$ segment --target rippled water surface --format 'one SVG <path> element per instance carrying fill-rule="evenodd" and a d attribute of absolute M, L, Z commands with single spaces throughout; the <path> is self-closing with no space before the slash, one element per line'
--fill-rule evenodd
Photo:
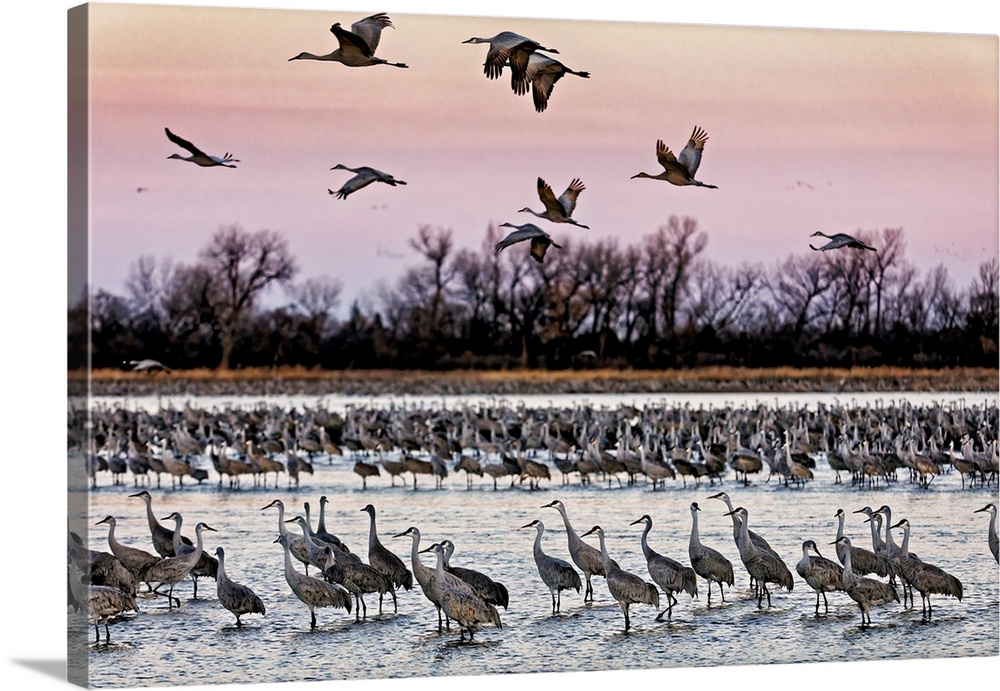
<path fill-rule="evenodd" d="M 996 486 L 963 490 L 957 471 L 938 478 L 924 491 L 902 479 L 886 488 L 862 490 L 834 482 L 835 476 L 823 460 L 818 461 L 814 481 L 799 490 L 760 478 L 745 488 L 728 474 L 721 488 L 749 511 L 750 528 L 764 535 L 793 571 L 804 539 L 815 539 L 824 555 L 833 558 L 837 508 L 849 512 L 846 535 L 870 548 L 869 528 L 853 510 L 890 504 L 894 521 L 906 517 L 912 525 L 911 550 L 962 580 L 964 600 L 935 596 L 932 621 L 895 603 L 874 610 L 871 629 L 861 629 L 858 607 L 843 593 L 829 594 L 830 615 L 814 617 L 815 594 L 796 574 L 793 592 L 774 589 L 771 609 L 759 610 L 751 595 L 723 502 L 707 498 L 720 488 L 669 481 L 662 491 L 640 481 L 635 486 L 560 484 L 558 472 L 536 492 L 501 479 L 497 492 L 488 476 L 466 490 L 465 477 L 452 472 L 439 490 L 427 476 L 392 487 L 388 476 L 370 478 L 365 492 L 349 458 L 316 457 L 314 476 L 303 475 L 300 489 L 288 489 L 285 474 L 266 488 L 219 489 L 214 471 L 208 481 L 172 490 L 165 475 L 163 488 L 150 487 L 157 517 L 180 511 L 188 536 L 200 520 L 219 530 L 207 534 L 206 549 L 224 546 L 229 577 L 252 587 L 266 604 L 267 616 L 245 615 L 243 630 L 216 600 L 215 581 L 201 578 L 197 601 L 187 580 L 176 587 L 182 606 L 169 611 L 165 598 L 140 597 L 140 613 L 111 626 L 111 644 L 93 644 L 94 629 L 80 617 L 70 616 L 71 639 L 87 642 L 91 684 L 101 687 L 481 674 L 861 659 L 998 655 L 998 569 L 987 545 L 988 515 L 972 513 L 996 498 Z M 365 556 L 370 522 L 361 507 L 375 505 L 380 539 L 409 563 L 410 538 L 391 538 L 411 525 L 423 532 L 423 546 L 447 537 L 457 545 L 452 564 L 476 568 L 505 584 L 510 593 L 510 609 L 500 611 L 504 629 L 484 628 L 469 643 L 454 631 L 438 634 L 436 611 L 418 588 L 398 593 L 398 614 L 389 600 L 379 616 L 377 594 L 367 596 L 368 618 L 359 624 L 343 610 L 317 609 L 318 629 L 311 631 L 308 611 L 285 583 L 275 509 L 260 509 L 279 497 L 293 516 L 309 501 L 317 513 L 320 495 L 328 496 L 327 529 Z M 722 551 L 734 564 L 737 584 L 720 604 L 716 588 L 709 609 L 702 579 L 697 600 L 680 593 L 671 621 L 655 622 L 656 609 L 633 604 L 631 632 L 623 633 L 623 617 L 602 578 L 594 577 L 595 604 L 584 606 L 582 594 L 564 593 L 561 614 L 550 616 L 550 600 L 532 561 L 533 529 L 517 529 L 535 519 L 544 520 L 543 550 L 568 561 L 566 533 L 558 513 L 541 505 L 562 499 L 577 533 L 601 524 L 610 554 L 624 568 L 650 581 L 640 547 L 640 526 L 628 525 L 644 513 L 653 518 L 650 546 L 687 564 L 691 501 L 699 502 L 701 541 Z M 117 487 L 105 472 L 90 495 L 89 523 L 111 514 L 118 519 L 116 535 L 125 544 L 153 551 L 143 505 L 130 478 Z M 93 527 L 89 547 L 108 551 L 106 526 Z"/>

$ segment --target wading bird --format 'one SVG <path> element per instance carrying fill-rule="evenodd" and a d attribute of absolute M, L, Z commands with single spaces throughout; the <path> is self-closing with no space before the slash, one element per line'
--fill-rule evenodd
<path fill-rule="evenodd" d="M 138 611 L 134 596 L 115 587 L 99 585 L 89 585 L 82 582 L 82 573 L 73 566 L 69 577 L 70 589 L 75 600 L 91 618 L 95 627 L 95 643 L 100 643 L 99 624 L 103 623 L 106 635 L 105 639 L 106 643 L 110 643 L 109 623 L 116 617 L 127 611 Z"/>
<path fill-rule="evenodd" d="M 320 55 L 304 52 L 288 60 L 314 60 L 339 62 L 349 67 L 360 67 L 376 65 L 386 65 L 404 68 L 409 67 L 405 64 L 389 62 L 374 55 L 380 40 L 382 27 L 395 28 L 386 13 L 379 13 L 353 23 L 350 31 L 343 29 L 339 22 L 332 25 L 330 30 L 338 40 L 339 47 L 329 54 Z"/>
<path fill-rule="evenodd" d="M 585 187 L 579 178 L 574 178 L 563 194 L 557 198 L 549 184 L 539 177 L 537 181 L 537 188 L 539 197 L 545 208 L 542 212 L 537 212 L 527 207 L 520 209 L 519 213 L 526 212 L 555 223 L 567 223 L 586 229 L 590 227 L 577 222 L 571 217 L 576 205 L 576 200 Z"/>
<path fill-rule="evenodd" d="M 284 570 L 286 581 L 290 588 L 297 598 L 305 604 L 309 610 L 311 618 L 311 629 L 315 629 L 317 625 L 315 609 L 321 607 L 333 607 L 345 609 L 349 614 L 351 610 L 351 595 L 344 586 L 328 582 L 302 574 L 296 571 L 292 565 L 290 552 L 288 546 L 288 535 L 279 535 L 275 542 L 282 545 L 284 552 Z"/>
<path fill-rule="evenodd" d="M 509 603 L 509 594 L 507 588 L 501 583 L 495 581 L 485 574 L 470 568 L 455 567 L 450 564 L 450 559 L 454 552 L 455 547 L 452 541 L 446 539 L 440 542 L 443 550 L 445 571 L 465 581 L 484 602 L 497 606 L 502 606 L 506 611 Z"/>
<path fill-rule="evenodd" d="M 217 531 L 202 521 L 195 526 L 196 538 L 195 548 L 190 552 L 182 555 L 167 557 L 152 565 L 147 572 L 147 577 L 150 582 L 155 582 L 159 584 L 152 592 L 160 594 L 159 589 L 164 584 L 169 585 L 168 598 L 168 609 L 172 609 L 174 600 L 180 608 L 180 600 L 172 595 L 175 584 L 188 576 L 201 558 L 203 550 L 203 541 L 202 532 L 206 530 L 215 532 Z"/>
<path fill-rule="evenodd" d="M 435 578 L 441 589 L 440 603 L 442 609 L 447 616 L 458 624 L 460 632 L 460 640 L 464 640 L 464 631 L 468 631 L 470 641 L 474 639 L 474 632 L 482 624 L 492 624 L 499 629 L 503 629 L 498 611 L 493 605 L 486 603 L 468 589 L 457 587 L 453 581 L 446 579 L 444 568 L 444 551 L 440 544 L 436 543 L 420 552 L 433 551 L 437 558 Z"/>
<path fill-rule="evenodd" d="M 672 559 L 658 553 L 648 546 L 648 535 L 652 526 L 652 518 L 648 515 L 644 515 L 629 525 L 644 523 L 644 527 L 641 537 L 641 545 L 647 564 L 647 568 L 652 579 L 666 594 L 668 601 L 668 607 L 657 615 L 656 620 L 660 621 L 665 613 L 671 619 L 673 606 L 678 603 L 673 593 L 682 591 L 686 592 L 693 598 L 697 598 L 697 575 L 691 567 L 687 567 Z"/>
<path fill-rule="evenodd" d="M 530 254 L 538 263 L 542 263 L 549 245 L 562 250 L 562 246 L 554 242 L 552 238 L 543 230 L 534 224 L 528 223 L 521 225 L 517 225 L 506 222 L 499 227 L 509 227 L 515 229 L 494 246 L 494 251 L 498 253 L 507 247 L 519 242 L 530 240 Z"/>
<path fill-rule="evenodd" d="M 360 511 L 368 513 L 370 519 L 369 542 L 368 555 L 371 566 L 390 579 L 393 586 L 390 590 L 394 605 L 394 612 L 398 612 L 396 589 L 401 586 L 406 590 L 411 590 L 413 583 L 413 575 L 405 566 L 401 559 L 382 544 L 378 537 L 376 527 L 376 511 L 372 504 L 368 504 Z M 383 596 L 380 592 L 379 610 L 381 614 Z"/>
<path fill-rule="evenodd" d="M 910 532 L 910 525 L 907 519 L 903 519 L 888 529 L 902 528 L 904 535 L 902 542 L 899 547 L 902 576 L 912 588 L 917 590 L 922 596 L 922 614 L 925 619 L 929 619 L 933 613 L 930 598 L 931 594 L 949 595 L 955 597 L 961 602 L 963 594 L 963 588 L 960 580 L 937 566 L 925 562 L 915 557 L 911 557 L 908 552 L 908 547 Z"/>
<path fill-rule="evenodd" d="M 224 551 L 220 545 L 215 551 L 218 562 L 217 587 L 217 594 L 219 602 L 236 617 L 236 627 L 243 627 L 240 617 L 245 614 L 258 613 L 265 615 L 265 607 L 261 599 L 249 587 L 231 580 L 225 572 Z"/>
<path fill-rule="evenodd" d="M 340 199 L 345 199 L 352 193 L 365 187 L 374 182 L 381 182 L 391 186 L 406 185 L 405 181 L 396 179 L 391 175 L 367 166 L 352 168 L 342 164 L 338 164 L 330 170 L 347 170 L 356 174 L 344 183 L 339 190 L 335 191 L 328 189 L 328 193 Z"/>
<path fill-rule="evenodd" d="M 541 548 L 541 540 L 544 530 L 544 525 L 539 519 L 520 527 L 523 528 L 536 527 L 536 535 L 533 547 L 533 556 L 540 576 L 545 586 L 549 589 L 552 601 L 552 614 L 558 614 L 561 609 L 561 591 L 572 588 L 579 593 L 581 586 L 581 581 L 578 573 L 568 562 L 545 554 Z"/>
<path fill-rule="evenodd" d="M 622 569 L 612 562 L 607 551 L 604 532 L 600 526 L 595 526 L 582 536 L 594 533 L 598 536 L 607 585 L 612 596 L 618 603 L 624 614 L 626 633 L 630 628 L 629 606 L 634 603 L 646 604 L 659 608 L 659 592 L 655 585 L 645 582 L 639 577 Z"/>
<path fill-rule="evenodd" d="M 689 557 L 692 567 L 697 574 L 708 581 L 708 605 L 711 606 L 711 584 L 715 581 L 719 586 L 720 596 L 725 603 L 722 586 L 723 582 L 732 588 L 734 581 L 734 572 L 732 563 L 716 550 L 702 544 L 700 540 L 698 520 L 698 513 L 700 509 L 697 503 L 693 502 L 690 507 L 692 518 L 692 528 L 689 543 Z"/>
<path fill-rule="evenodd" d="M 855 249 L 877 251 L 876 248 L 872 247 L 848 234 L 844 233 L 839 233 L 832 235 L 828 235 L 820 231 L 816 231 L 811 236 L 820 236 L 828 238 L 829 242 L 821 247 L 816 247 L 810 244 L 810 248 L 816 251 L 825 251 L 847 247 Z"/>
<path fill-rule="evenodd" d="M 645 178 L 663 180 L 678 186 L 696 186 L 717 189 L 717 186 L 698 181 L 694 177 L 700 165 L 703 150 L 708 138 L 707 132 L 696 126 L 693 131 L 690 139 L 678 158 L 661 140 L 657 141 L 656 151 L 657 159 L 664 170 L 656 175 L 643 172 L 636 174 L 632 178 Z"/>
<path fill-rule="evenodd" d="M 742 561 L 750 574 L 755 579 L 758 608 L 762 607 L 763 599 L 766 595 L 769 609 L 771 605 L 771 595 L 766 584 L 771 583 L 779 585 L 787 590 L 792 591 L 794 583 L 791 573 L 783 561 L 776 553 L 763 550 L 755 546 L 748 536 L 748 511 L 742 507 L 738 507 L 731 513 L 739 515 L 741 522 L 740 535 L 737 543 Z"/>
<path fill-rule="evenodd" d="M 568 518 L 564 504 L 558 499 L 540 508 L 555 508 L 561 515 L 567 535 L 568 547 L 572 561 L 583 572 L 586 582 L 584 597 L 584 604 L 593 600 L 593 589 L 591 581 L 592 575 L 605 576 L 603 560 L 600 550 L 584 542 L 573 528 Z M 611 561 L 617 567 L 617 562 Z"/>
<path fill-rule="evenodd" d="M 168 159 L 177 159 L 191 162 L 203 167 L 210 167 L 219 166 L 231 168 L 237 168 L 232 163 L 240 161 L 227 152 L 223 157 L 219 157 L 207 154 L 188 141 L 174 134 L 167 128 L 165 128 L 166 135 L 170 141 L 190 152 L 191 156 L 186 157 L 176 153 L 168 156 Z"/>
<path fill-rule="evenodd" d="M 819 616 L 819 603 L 821 593 L 823 598 L 825 615 L 829 613 L 828 603 L 826 593 L 838 590 L 843 590 L 843 567 L 829 559 L 822 557 L 815 542 L 811 539 L 802 543 L 802 557 L 796 565 L 796 571 L 816 593 L 815 615 Z M 814 552 L 816 556 L 809 554 L 810 550 Z"/>
<path fill-rule="evenodd" d="M 998 556 L 998 543 L 997 520 L 998 508 L 995 503 L 990 503 L 984 507 L 975 511 L 974 513 L 983 512 L 989 513 L 991 517 L 988 532 L 988 541 L 989 547 L 995 559 L 1000 563 L 1000 556 Z"/>
<path fill-rule="evenodd" d="M 857 603 L 862 614 L 862 628 L 865 628 L 871 624 L 870 614 L 872 606 L 877 606 L 891 602 L 899 602 L 898 594 L 890 584 L 870 578 L 859 576 L 853 571 L 851 560 L 851 543 L 848 537 L 842 536 L 833 544 L 842 543 L 848 548 L 844 551 L 843 572 L 843 587 L 848 596 Z"/>

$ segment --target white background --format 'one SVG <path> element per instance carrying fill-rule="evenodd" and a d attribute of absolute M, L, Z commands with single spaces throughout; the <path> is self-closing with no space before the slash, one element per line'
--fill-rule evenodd
<path fill-rule="evenodd" d="M 4 529 L 0 623 L 4 688 L 65 689 L 65 584 L 64 580 L 65 508 L 64 423 L 65 418 L 66 116 L 66 10 L 75 3 L 47 0 L 5 3 L 2 41 L 4 79 L 3 204 L 6 242 L 0 279 L 3 283 L 3 360 L 6 379 L 2 433 L 3 524 Z M 775 26 L 788 26 L 998 34 L 996 5 L 980 0 L 916 3 L 843 0 L 833 3 L 780 2 L 772 0 L 656 4 L 631 0 L 584 7 L 562 0 L 542 3 L 513 0 L 488 8 L 441 0 L 426 0 L 420 3 L 382 2 L 361 7 L 306 0 L 225 2 L 205 0 L 186 4 L 338 10 L 346 13 L 413 12 Z M 632 672 L 438 679 L 431 681 L 338 682 L 343 689 L 461 689 L 471 682 L 490 691 L 516 683 L 532 689 L 551 684 L 591 687 L 610 683 L 635 687 L 655 684 L 673 688 L 716 686 L 841 688 L 846 686 L 872 688 L 990 687 L 1000 676 L 1000 657 L 922 661 L 778 666 Z M 50 487 L 50 502 L 37 506 L 20 499 L 20 487 Z M 318 688 L 316 683 L 252 685 L 248 689 L 292 691 Z M 942 655 L 977 654 L 952 650 L 942 641 Z M 949 143 L 939 142 L 943 156 Z"/>

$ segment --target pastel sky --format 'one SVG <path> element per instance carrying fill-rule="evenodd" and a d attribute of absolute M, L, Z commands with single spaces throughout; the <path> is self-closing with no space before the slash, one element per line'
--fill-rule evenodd
<path fill-rule="evenodd" d="M 709 236 L 707 256 L 733 266 L 745 260 L 770 265 L 792 253 L 807 252 L 810 233 L 904 228 L 908 258 L 924 269 L 943 262 L 963 288 L 981 260 L 998 255 L 997 36 L 473 17 L 389 13 L 396 28 L 384 30 L 377 54 L 410 67 L 349 68 L 333 62 L 288 61 L 301 51 L 327 53 L 337 46 L 329 28 L 336 20 L 346 26 L 380 8 L 355 11 L 250 9 L 98 4 L 91 6 L 91 201 L 93 285 L 121 292 L 130 266 L 141 254 L 190 262 L 220 226 L 237 223 L 248 229 L 281 231 L 301 266 L 300 278 L 327 274 L 345 282 L 344 300 L 367 296 L 417 261 L 407 242 L 422 224 L 451 229 L 461 247 L 480 248 L 489 224 L 536 222 L 557 237 L 617 237 L 622 244 L 636 242 L 675 215 L 695 217 Z M 513 95 L 507 76 L 492 82 L 482 74 L 486 47 L 461 42 L 511 29 L 559 50 L 558 58 L 572 69 L 590 71 L 590 80 L 567 75 L 556 85 L 546 112 L 535 113 L 530 97 Z M 683 188 L 630 177 L 640 171 L 659 172 L 654 149 L 658 138 L 679 152 L 696 124 L 710 134 L 698 177 L 720 189 Z M 524 206 L 541 209 L 534 187 L 539 176 L 560 193 L 574 176 L 586 183 L 574 215 L 589 231 L 555 225 L 516 211 Z M 205 168 L 166 158 L 179 150 L 163 134 L 164 125 L 215 155 L 230 151 L 241 161 L 237 169 Z M 330 196 L 350 175 L 329 169 L 337 164 L 373 166 L 408 182 L 404 188 L 374 184 L 341 201 Z"/>

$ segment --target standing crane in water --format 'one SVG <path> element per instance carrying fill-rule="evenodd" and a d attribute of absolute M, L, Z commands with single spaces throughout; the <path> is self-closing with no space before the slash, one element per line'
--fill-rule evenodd
<path fill-rule="evenodd" d="M 656 552 L 648 544 L 648 535 L 652 526 L 652 518 L 647 514 L 629 524 L 634 525 L 641 523 L 645 525 L 641 537 L 641 544 L 643 553 L 647 563 L 647 568 L 652 579 L 666 594 L 668 601 L 668 607 L 657 615 L 656 620 L 661 621 L 664 614 L 671 618 L 673 606 L 678 603 L 673 593 L 685 591 L 693 598 L 697 598 L 697 575 L 691 567 L 687 567 L 672 559 Z"/>
<path fill-rule="evenodd" d="M 498 611 L 493 605 L 486 603 L 467 588 L 456 587 L 453 581 L 446 579 L 444 568 L 444 551 L 439 543 L 435 543 L 421 552 L 433 551 L 437 557 L 435 579 L 441 589 L 440 606 L 447 616 L 458 624 L 460 632 L 460 640 L 464 640 L 464 631 L 468 631 L 470 641 L 474 639 L 474 632 L 482 624 L 492 624 L 499 629 L 503 629 Z"/>
<path fill-rule="evenodd" d="M 857 575 L 852 568 L 851 559 L 851 543 L 848 537 L 842 536 L 836 542 L 830 544 L 844 543 L 847 548 L 844 552 L 843 571 L 843 587 L 848 596 L 857 603 L 862 614 L 862 628 L 866 628 L 871 625 L 870 613 L 872 607 L 881 605 L 894 601 L 899 602 L 898 594 L 892 585 L 878 580 Z"/>
<path fill-rule="evenodd" d="M 311 629 L 317 629 L 315 609 L 321 607 L 342 608 L 351 613 L 351 595 L 343 585 L 331 583 L 297 572 L 292 565 L 290 551 L 288 546 L 289 534 L 278 535 L 275 542 L 281 544 L 284 552 L 284 572 L 287 584 L 298 599 L 306 605 L 309 610 L 311 618 Z"/>
<path fill-rule="evenodd" d="M 920 593 L 922 598 L 922 614 L 925 619 L 930 619 L 932 612 L 930 596 L 933 594 L 950 595 L 961 601 L 963 594 L 963 588 L 960 580 L 938 567 L 911 556 L 908 551 L 910 532 L 910 524 L 907 519 L 903 519 L 888 529 L 902 528 L 904 535 L 902 542 L 899 548 L 901 569 L 904 580 Z"/>
<path fill-rule="evenodd" d="M 591 581 L 591 575 L 606 576 L 602 557 L 600 551 L 582 540 L 573 528 L 568 518 L 564 504 L 557 499 L 540 508 L 555 508 L 560 514 L 563 520 L 567 535 L 568 545 L 571 558 L 575 565 L 583 572 L 586 582 L 584 597 L 584 604 L 593 600 L 593 589 Z M 612 561 L 613 565 L 618 566 L 617 562 Z"/>
<path fill-rule="evenodd" d="M 501 606 L 506 610 L 509 603 L 509 594 L 507 588 L 501 583 L 495 581 L 484 573 L 469 568 L 459 567 L 454 567 L 449 563 L 455 548 L 454 543 L 448 539 L 440 541 L 444 554 L 444 567 L 447 572 L 465 581 L 484 602 L 497 606 Z"/>
<path fill-rule="evenodd" d="M 838 590 L 843 590 L 843 567 L 835 562 L 822 556 L 814 540 L 808 540 L 802 543 L 802 557 L 796 565 L 796 571 L 816 593 L 815 615 L 819 617 L 819 607 L 820 595 L 822 594 L 825 614 L 829 613 L 828 603 L 826 593 Z M 810 551 L 814 551 L 816 556 L 811 555 Z"/>
<path fill-rule="evenodd" d="M 545 554 L 541 547 L 541 540 L 544 530 L 544 524 L 537 519 L 521 527 L 522 528 L 536 527 L 536 535 L 533 547 L 533 556 L 540 576 L 545 586 L 549 589 L 552 601 L 552 615 L 559 613 L 561 608 L 561 590 L 574 589 L 579 593 L 581 586 L 581 581 L 578 573 L 569 563 L 561 559 Z"/>
<path fill-rule="evenodd" d="M 217 587 L 217 594 L 219 602 L 236 617 L 236 624 L 238 628 L 242 628 L 241 616 L 245 614 L 258 613 L 265 616 L 265 607 L 262 601 L 250 587 L 236 582 L 229 578 L 225 570 L 225 556 L 223 547 L 219 546 L 215 551 L 218 562 Z"/>
<path fill-rule="evenodd" d="M 708 581 L 708 606 L 711 607 L 711 586 L 713 582 L 719 584 L 720 596 L 725 603 L 722 586 L 723 582 L 732 588 L 734 581 L 734 572 L 732 563 L 718 551 L 701 543 L 699 534 L 698 513 L 700 509 L 697 502 L 693 502 L 690 507 L 692 518 L 692 528 L 689 543 L 689 557 L 692 567 L 697 574 Z"/>
<path fill-rule="evenodd" d="M 138 611 L 134 595 L 123 591 L 115 587 L 100 585 L 90 585 L 83 582 L 83 575 L 74 564 L 71 568 L 69 579 L 71 594 L 80 607 L 88 614 L 94 623 L 95 631 L 95 643 L 100 643 L 99 624 L 104 623 L 106 643 L 110 643 L 109 623 L 118 616 L 127 611 Z"/>
<path fill-rule="evenodd" d="M 998 543 L 997 520 L 998 508 L 996 503 L 990 503 L 972 513 L 986 512 L 990 514 L 990 520 L 988 532 L 988 540 L 989 548 L 996 561 L 1000 562 L 1000 556 L 998 556 Z"/>
<path fill-rule="evenodd" d="M 792 592 L 794 582 L 790 571 L 781 558 L 773 552 L 767 552 L 754 546 L 748 535 L 748 511 L 742 507 L 737 507 L 732 513 L 738 514 L 742 522 L 739 539 L 737 543 L 740 553 L 741 559 L 749 572 L 756 582 L 756 594 L 759 608 L 761 608 L 764 596 L 766 595 L 769 609 L 771 605 L 771 594 L 767 585 L 772 582 Z"/>
<path fill-rule="evenodd" d="M 393 585 L 389 592 L 392 596 L 394 607 L 394 612 L 398 612 L 396 589 L 401 586 L 406 590 L 411 590 L 413 583 L 413 575 L 405 566 L 401 559 L 382 544 L 378 538 L 376 526 L 376 510 L 372 504 L 368 504 L 360 511 L 368 513 L 370 519 L 369 542 L 369 564 L 380 572 L 389 578 Z M 380 593 L 379 609 L 381 614 L 383 597 Z"/>
<path fill-rule="evenodd" d="M 622 569 L 612 562 L 606 547 L 604 531 L 600 526 L 595 526 L 582 536 L 594 533 L 598 536 L 605 573 L 605 579 L 612 597 L 616 600 L 623 612 L 625 620 L 625 631 L 630 630 L 630 621 L 629 608 L 631 604 L 640 603 L 659 608 L 659 592 L 655 585 L 646 582 L 636 575 Z"/>

